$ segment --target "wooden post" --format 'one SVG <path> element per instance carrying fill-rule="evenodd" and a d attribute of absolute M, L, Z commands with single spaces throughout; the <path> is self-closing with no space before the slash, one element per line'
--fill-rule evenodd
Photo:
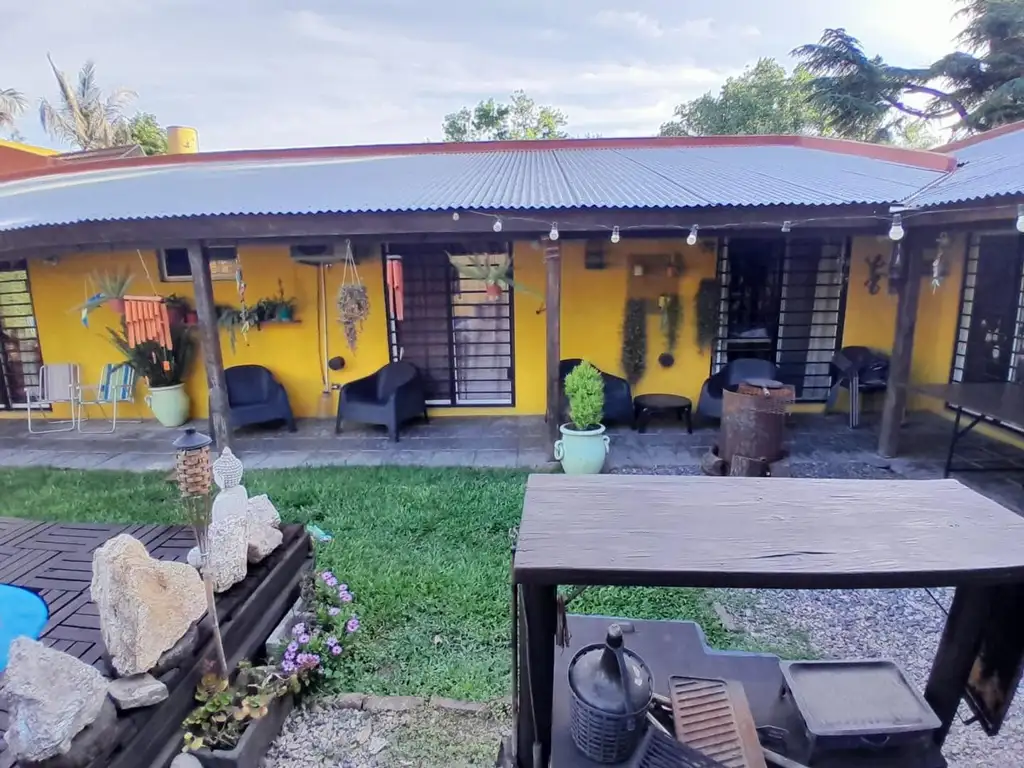
<path fill-rule="evenodd" d="M 228 400 L 216 308 L 214 302 L 212 280 L 208 259 L 201 244 L 189 244 L 188 253 L 194 288 L 196 310 L 199 321 L 204 363 L 209 393 L 210 427 L 216 446 L 220 449 L 232 446 L 232 433 L 230 426 Z"/>
<path fill-rule="evenodd" d="M 546 412 L 546 419 L 550 441 L 550 448 L 553 452 L 554 442 L 560 437 L 559 428 L 561 420 L 561 383 L 559 379 L 559 365 L 561 357 L 560 334 L 561 274 L 561 256 L 560 245 L 555 241 L 547 241 L 545 248 L 546 286 L 545 295 L 546 317 L 546 390 L 547 395 Z"/>
<path fill-rule="evenodd" d="M 888 384 L 883 408 L 878 451 L 881 456 L 891 458 L 897 455 L 900 429 L 905 412 L 910 375 L 915 332 L 922 278 L 922 255 L 918 247 L 920 238 L 912 240 L 909 233 L 905 244 L 905 279 L 899 287 L 895 334 L 889 372 Z"/>
<path fill-rule="evenodd" d="M 557 590 L 555 586 L 523 584 L 521 588 L 518 645 L 518 685 L 517 759 L 519 768 L 544 768 L 549 765 L 551 748 L 554 681 L 555 639 L 557 624 Z M 534 761 L 534 752 L 538 746 L 540 753 Z"/>

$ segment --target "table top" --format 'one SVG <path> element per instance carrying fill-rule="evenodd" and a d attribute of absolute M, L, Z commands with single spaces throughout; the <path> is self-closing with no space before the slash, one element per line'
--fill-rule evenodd
<path fill-rule="evenodd" d="M 518 583 L 718 587 L 809 588 L 934 587 L 977 583 L 1024 582 L 1024 519 L 955 480 L 867 480 L 604 475 L 590 476 L 534 475 L 529 478 L 513 570 Z"/>
<path fill-rule="evenodd" d="M 634 398 L 634 404 L 641 407 L 656 408 L 680 408 L 692 405 L 691 399 L 682 396 L 671 394 L 663 394 L 654 393 L 639 395 Z"/>
<path fill-rule="evenodd" d="M 983 414 L 999 421 L 1024 425 L 1024 385 L 1005 383 L 967 383 L 959 382 L 943 384 L 924 384 L 912 386 L 911 391 L 930 397 L 948 402 L 956 407 Z"/>

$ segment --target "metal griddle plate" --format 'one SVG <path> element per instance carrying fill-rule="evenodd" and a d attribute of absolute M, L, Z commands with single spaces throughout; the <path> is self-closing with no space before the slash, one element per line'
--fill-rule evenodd
<path fill-rule="evenodd" d="M 858 661 L 819 661 L 782 663 L 783 676 L 809 732 L 815 736 L 882 736 L 894 734 L 931 731 L 940 727 L 940 721 L 924 699 L 907 681 L 898 666 L 893 662 L 881 660 Z"/>
<path fill-rule="evenodd" d="M 727 768 L 766 768 L 755 726 L 743 688 L 739 683 L 717 679 L 674 676 L 669 678 L 669 695 L 672 705 L 676 736 L 681 741 L 719 762 Z"/>

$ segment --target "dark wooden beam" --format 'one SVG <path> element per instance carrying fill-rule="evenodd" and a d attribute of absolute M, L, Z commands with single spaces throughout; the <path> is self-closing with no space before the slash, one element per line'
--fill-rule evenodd
<path fill-rule="evenodd" d="M 194 288 L 196 310 L 198 317 L 203 353 L 203 358 L 209 393 L 209 413 L 210 429 L 218 449 L 233 446 L 229 415 L 229 406 L 220 340 L 220 333 L 214 297 L 209 261 L 202 246 L 196 242 L 187 247 Z"/>
<path fill-rule="evenodd" d="M 888 385 L 883 408 L 878 451 L 884 457 L 891 458 L 897 455 L 900 429 L 905 412 L 921 286 L 923 275 L 923 261 L 919 245 L 924 241 L 915 233 L 908 233 L 904 243 L 904 261 L 905 277 L 898 287 L 898 301 L 894 340 L 890 364 Z"/>
<path fill-rule="evenodd" d="M 561 356 L 560 333 L 560 321 L 562 262 L 561 248 L 558 242 L 548 241 L 545 246 L 546 286 L 545 291 L 546 365 L 546 419 L 550 441 L 549 449 L 553 451 L 555 441 L 559 439 L 559 427 L 561 421 L 559 367 Z"/>

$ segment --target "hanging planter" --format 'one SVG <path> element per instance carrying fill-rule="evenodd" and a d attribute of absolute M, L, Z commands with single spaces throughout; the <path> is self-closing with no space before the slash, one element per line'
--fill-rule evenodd
<path fill-rule="evenodd" d="M 711 277 L 701 280 L 694 298 L 694 306 L 696 318 L 696 339 L 698 347 L 702 354 L 706 350 L 711 348 L 718 334 L 719 322 L 719 289 L 717 281 Z"/>
<path fill-rule="evenodd" d="M 503 253 L 496 264 L 491 264 L 489 254 L 470 254 L 464 257 L 457 257 L 448 252 L 449 261 L 463 279 L 483 281 L 485 293 L 489 300 L 496 301 L 512 286 L 519 291 L 533 296 L 543 301 L 543 297 L 530 289 L 518 283 L 514 283 L 509 275 L 512 265 L 509 255 Z M 463 258 L 469 263 L 463 262 Z"/>
<path fill-rule="evenodd" d="M 678 342 L 678 335 L 682 317 L 682 307 L 678 294 L 663 294 L 659 297 L 660 323 L 661 332 L 665 343 L 665 355 L 660 356 L 659 361 L 663 358 L 674 360 L 673 356 Z M 669 367 L 672 363 L 666 364 L 662 362 L 663 367 Z"/>
<path fill-rule="evenodd" d="M 627 380 L 634 387 L 643 376 L 646 369 L 647 351 L 647 327 L 646 302 L 642 299 L 632 298 L 627 300 L 624 315 L 622 337 L 621 364 Z"/>
<path fill-rule="evenodd" d="M 87 300 L 75 308 L 80 310 L 83 324 L 88 328 L 88 314 L 104 305 L 123 317 L 125 310 L 124 298 L 133 279 L 132 274 L 127 270 L 118 269 L 113 272 L 95 272 L 90 275 L 89 282 L 94 290 Z"/>
<path fill-rule="evenodd" d="M 355 353 L 359 334 L 362 329 L 363 324 L 369 316 L 370 307 L 368 293 L 358 274 L 351 246 L 351 240 L 346 240 L 342 281 L 337 298 L 337 305 L 340 321 L 343 327 L 347 343 L 350 349 Z"/>

